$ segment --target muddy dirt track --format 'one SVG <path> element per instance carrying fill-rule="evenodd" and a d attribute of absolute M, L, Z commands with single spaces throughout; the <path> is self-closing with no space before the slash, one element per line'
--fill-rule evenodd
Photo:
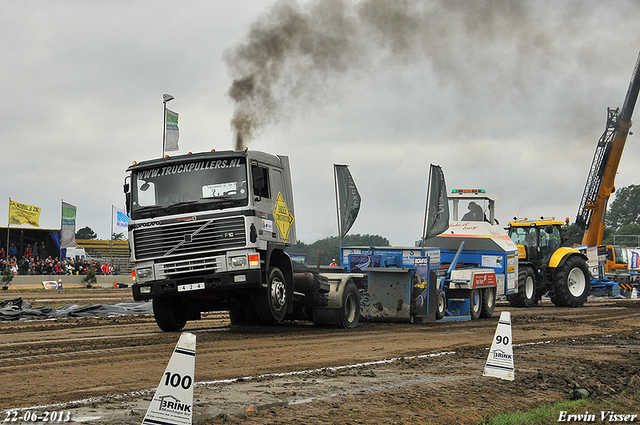
<path fill-rule="evenodd" d="M 493 317 L 487 320 L 419 325 L 391 323 L 362 323 L 354 330 L 319 327 L 305 323 L 286 323 L 270 327 L 231 327 L 225 313 L 209 313 L 199 322 L 188 322 L 185 330 L 197 334 L 197 345 L 194 399 L 194 424 L 242 423 L 253 424 L 341 424 L 416 423 L 473 424 L 495 413 L 529 409 L 544 403 L 566 400 L 573 389 L 586 388 L 596 399 L 619 393 L 637 394 L 640 389 L 640 300 L 591 300 L 580 309 L 557 308 L 544 299 L 536 309 L 513 309 L 499 302 Z M 157 327 L 151 315 L 8 322 L 0 322 L 0 409 L 3 420 L 12 416 L 6 409 L 25 411 L 70 411 L 73 421 L 94 424 L 140 424 L 180 333 L 163 333 Z M 481 376 L 501 310 L 511 310 L 516 380 L 512 382 Z M 132 299 L 129 290 L 10 291 L 3 298 L 21 297 L 36 307 L 46 305 L 109 303 Z"/>

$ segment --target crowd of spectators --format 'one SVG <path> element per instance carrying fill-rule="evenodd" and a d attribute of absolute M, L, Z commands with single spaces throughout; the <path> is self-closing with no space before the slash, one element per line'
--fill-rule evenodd
<path fill-rule="evenodd" d="M 9 270 L 15 275 L 87 275 L 92 268 L 96 275 L 118 274 L 117 268 L 112 268 L 108 261 L 101 262 L 97 260 L 91 260 L 76 258 L 67 258 L 61 259 L 56 256 L 48 255 L 44 243 L 40 246 L 35 245 L 33 248 L 30 244 L 25 248 L 23 255 L 19 256 L 15 248 L 15 244 L 11 243 L 7 253 L 3 247 L 0 248 L 0 273 Z"/>

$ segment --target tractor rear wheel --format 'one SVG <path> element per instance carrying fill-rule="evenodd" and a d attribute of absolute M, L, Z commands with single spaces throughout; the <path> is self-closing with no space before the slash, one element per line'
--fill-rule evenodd
<path fill-rule="evenodd" d="M 564 264 L 556 269 L 553 283 L 554 287 L 554 294 L 551 300 L 556 306 L 563 307 L 581 307 L 586 301 L 588 297 L 590 289 L 590 273 L 587 265 L 584 259 L 575 254 L 568 258 Z"/>
<path fill-rule="evenodd" d="M 530 267 L 524 266 L 519 270 L 518 287 L 518 292 L 514 294 L 508 295 L 507 299 L 512 307 L 532 307 L 535 303 L 536 290 L 535 275 L 533 269 Z"/>

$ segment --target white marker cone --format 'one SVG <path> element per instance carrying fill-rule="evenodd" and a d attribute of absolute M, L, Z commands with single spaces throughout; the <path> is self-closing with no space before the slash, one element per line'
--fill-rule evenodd
<path fill-rule="evenodd" d="M 631 296 L 632 299 L 637 299 L 638 297 L 638 290 L 637 288 L 633 288 Z"/>
<path fill-rule="evenodd" d="M 144 425 L 192 425 L 193 396 L 195 361 L 196 335 L 189 333 L 182 333 L 176 346 L 142 423 Z"/>
<path fill-rule="evenodd" d="M 490 376 L 508 380 L 514 380 L 514 364 L 512 346 L 512 337 L 510 316 L 510 312 L 502 312 L 499 321 L 488 358 L 484 370 L 483 376 Z"/>

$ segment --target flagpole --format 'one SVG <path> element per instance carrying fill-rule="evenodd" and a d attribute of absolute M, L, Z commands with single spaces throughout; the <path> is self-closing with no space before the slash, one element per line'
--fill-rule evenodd
<path fill-rule="evenodd" d="M 334 187 L 336 202 L 337 225 L 338 234 L 339 240 L 339 245 L 340 247 L 342 242 L 341 227 L 341 223 L 340 210 L 338 190 L 337 181 L 337 168 L 335 163 L 334 165 Z"/>
<path fill-rule="evenodd" d="M 8 257 L 9 241 L 10 222 L 11 210 L 11 199 L 9 196 L 9 202 L 8 217 L 7 234 L 7 238 L 5 256 L 5 260 L 8 260 L 9 256 Z M 6 262 L 5 265 L 6 267 Z"/>
<path fill-rule="evenodd" d="M 62 254 L 62 229 L 62 223 L 64 215 L 64 201 L 61 197 L 61 226 L 60 235 L 59 240 L 60 238 L 59 251 L 59 257 L 61 261 L 63 257 Z"/>
<path fill-rule="evenodd" d="M 114 206 L 112 205 L 111 223 L 110 242 L 110 257 L 111 265 L 113 268 L 113 231 L 114 233 L 113 228 L 114 210 Z"/>
<path fill-rule="evenodd" d="M 164 159 L 165 155 L 166 135 L 166 125 L 167 107 L 167 103 L 175 98 L 171 94 L 165 94 L 167 93 L 163 94 L 163 107 L 164 111 L 163 116 L 163 143 L 162 156 Z"/>

